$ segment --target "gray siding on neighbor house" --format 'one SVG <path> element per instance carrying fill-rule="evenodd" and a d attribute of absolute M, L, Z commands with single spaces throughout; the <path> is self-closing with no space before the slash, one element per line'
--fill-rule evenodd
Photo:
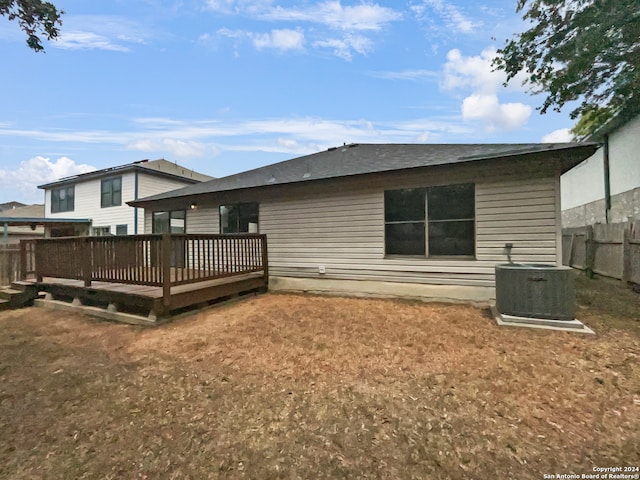
<path fill-rule="evenodd" d="M 291 187 L 284 193 L 258 195 L 249 201 L 260 201 L 259 231 L 267 235 L 270 275 L 276 277 L 379 281 L 439 285 L 454 285 L 491 288 L 494 284 L 494 266 L 507 260 L 504 248 L 505 243 L 513 243 L 512 258 L 514 262 L 558 263 L 560 228 L 557 221 L 559 209 L 559 180 L 547 174 L 528 173 L 535 178 L 519 179 L 511 172 L 495 172 L 486 180 L 480 180 L 476 169 L 458 169 L 455 176 L 448 172 L 397 175 L 389 177 L 351 179 L 348 184 L 308 188 L 303 186 Z M 402 257 L 385 257 L 384 191 L 390 189 L 469 182 L 475 182 L 476 219 L 476 259 L 457 259 Z M 218 233 L 218 206 L 212 203 L 187 212 L 187 233 Z M 320 266 L 325 268 L 325 274 L 318 273 Z M 150 212 L 146 220 L 150 225 Z"/>

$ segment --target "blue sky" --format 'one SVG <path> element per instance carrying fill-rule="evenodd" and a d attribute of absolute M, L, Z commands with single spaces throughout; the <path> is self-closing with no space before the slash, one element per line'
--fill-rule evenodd
<path fill-rule="evenodd" d="M 0 54 L 4 66 L 0 81 L 2 100 L 0 111 L 0 201 L 43 202 L 43 194 L 35 186 L 64 176 L 145 159 L 166 158 L 203 173 L 219 177 L 346 143 L 465 143 L 566 141 L 572 124 L 567 111 L 541 116 L 536 109 L 543 99 L 528 95 L 518 81 L 505 89 L 502 74 L 491 72 L 490 62 L 495 50 L 511 35 L 526 28 L 515 11 L 515 0 L 416 0 L 406 1 L 314 0 L 293 2 L 273 0 L 115 0 L 111 1 L 53 0 L 65 12 L 59 40 L 45 43 L 46 54 L 31 52 L 17 23 L 0 18 Z"/>

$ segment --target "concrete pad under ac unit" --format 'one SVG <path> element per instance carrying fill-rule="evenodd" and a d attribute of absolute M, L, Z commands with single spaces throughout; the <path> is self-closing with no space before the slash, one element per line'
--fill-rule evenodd
<path fill-rule="evenodd" d="M 498 313 L 495 305 L 491 305 L 491 312 L 496 321 L 499 326 L 504 326 L 525 327 L 543 329 L 565 331 L 592 334 L 596 334 L 593 330 L 577 319 L 571 320 L 559 320 L 521 317 Z"/>

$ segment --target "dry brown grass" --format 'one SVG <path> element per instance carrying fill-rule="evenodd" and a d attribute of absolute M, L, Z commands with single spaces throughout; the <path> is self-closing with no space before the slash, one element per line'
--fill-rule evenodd
<path fill-rule="evenodd" d="M 115 324 L 75 315 L 31 309 L 0 313 L 0 478 L 370 478 L 541 479 L 544 473 L 591 473 L 593 466 L 640 465 L 640 295 L 580 281 L 580 317 L 599 333 L 595 336 L 496 326 L 486 311 L 468 306 L 393 301 L 268 294 L 221 307 L 154 329 Z M 622 306 L 620 311 L 602 312 L 604 302 Z"/>

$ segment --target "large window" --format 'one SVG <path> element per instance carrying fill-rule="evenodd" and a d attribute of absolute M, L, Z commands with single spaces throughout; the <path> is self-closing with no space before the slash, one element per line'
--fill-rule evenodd
<path fill-rule="evenodd" d="M 230 233 L 258 233 L 258 225 L 259 207 L 258 203 L 240 203 L 242 204 L 224 205 L 219 207 L 220 219 L 220 232 L 225 234 Z"/>
<path fill-rule="evenodd" d="M 70 186 L 68 187 L 64 187 L 51 190 L 51 212 L 53 213 L 74 211 L 74 186 Z"/>
<path fill-rule="evenodd" d="M 102 208 L 121 205 L 122 201 L 122 177 L 114 177 L 110 178 L 104 179 L 101 182 L 101 206 Z"/>
<path fill-rule="evenodd" d="M 473 256 L 475 252 L 475 191 L 473 183 L 453 185 L 385 191 L 385 250 L 388 255 L 444 256 Z"/>
<path fill-rule="evenodd" d="M 157 234 L 169 233 L 182 234 L 186 233 L 186 214 L 185 210 L 176 210 L 174 211 L 161 211 L 153 212 L 152 221 L 152 233 Z"/>

